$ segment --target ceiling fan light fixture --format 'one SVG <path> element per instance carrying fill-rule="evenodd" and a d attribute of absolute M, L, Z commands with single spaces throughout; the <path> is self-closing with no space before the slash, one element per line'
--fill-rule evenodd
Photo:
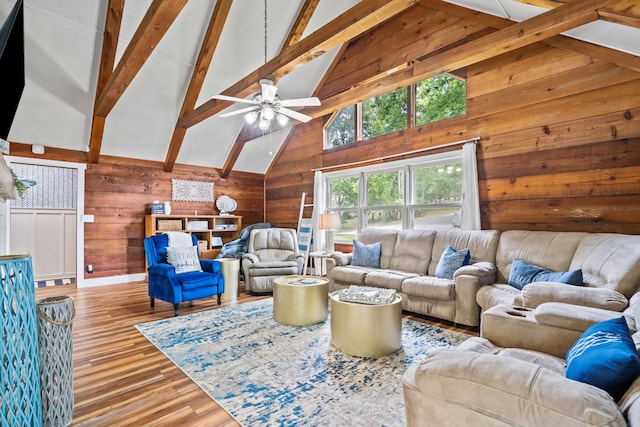
<path fill-rule="evenodd" d="M 270 121 L 263 118 L 261 118 L 259 122 L 259 128 L 264 131 L 268 130 L 270 126 Z"/>
<path fill-rule="evenodd" d="M 273 109 L 270 105 L 265 105 L 264 107 L 263 105 L 262 116 L 263 118 L 269 121 L 273 119 L 276 115 L 275 111 Z"/>
<path fill-rule="evenodd" d="M 256 121 L 258 117 L 258 112 L 256 111 L 251 111 L 244 116 L 246 122 L 250 125 L 254 124 Z"/>
<path fill-rule="evenodd" d="M 289 118 L 283 114 L 277 114 L 276 119 L 278 123 L 282 126 L 284 126 L 289 122 Z"/>

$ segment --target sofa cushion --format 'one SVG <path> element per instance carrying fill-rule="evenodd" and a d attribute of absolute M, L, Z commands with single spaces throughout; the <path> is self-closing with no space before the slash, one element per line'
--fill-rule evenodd
<path fill-rule="evenodd" d="M 449 245 L 442 254 L 436 268 L 434 275 L 439 278 L 449 279 L 453 279 L 453 275 L 458 268 L 468 264 L 471 257 L 469 249 L 463 249 L 458 251 Z"/>
<path fill-rule="evenodd" d="M 594 286 L 615 290 L 623 294 L 628 299 L 639 290 L 640 282 L 640 236 L 608 233 L 592 233 L 581 240 L 573 257 L 570 268 L 574 269 L 581 268 L 583 271 L 585 283 Z"/>
<path fill-rule="evenodd" d="M 593 385 L 607 391 L 617 402 L 640 373 L 640 359 L 623 316 L 598 323 L 587 329 L 568 351 L 566 356 L 567 364 L 566 378 Z"/>
<path fill-rule="evenodd" d="M 202 271 L 196 246 L 170 246 L 166 248 L 167 252 L 167 260 L 175 269 L 176 274 L 197 271 L 195 272 Z"/>
<path fill-rule="evenodd" d="M 377 242 L 381 242 L 380 259 L 380 268 L 389 269 L 390 268 L 390 262 L 393 258 L 396 241 L 398 236 L 398 230 L 379 228 L 367 228 L 358 233 L 357 240 L 365 244 L 369 244 Z"/>
<path fill-rule="evenodd" d="M 508 283 L 512 263 L 515 258 L 523 259 L 532 264 L 537 265 L 552 271 L 568 271 L 574 254 L 580 242 L 588 233 L 580 232 L 561 232 L 539 231 L 510 230 L 501 233 L 496 254 L 497 283 Z"/>
<path fill-rule="evenodd" d="M 469 248 L 471 256 L 470 263 L 484 262 L 488 262 L 495 265 L 496 259 L 496 252 L 499 240 L 500 232 L 496 230 L 459 230 L 439 230 L 434 241 L 431 258 L 428 271 L 428 275 L 435 275 L 436 268 L 442 254 L 448 246 L 455 248 Z"/>
<path fill-rule="evenodd" d="M 393 253 L 393 257 L 389 260 L 389 269 L 419 274 L 427 274 L 429 263 L 431 259 L 433 243 L 437 232 L 431 230 L 403 230 L 398 233 Z"/>
<path fill-rule="evenodd" d="M 353 241 L 353 255 L 351 259 L 351 265 L 356 266 L 379 268 L 380 266 L 380 257 L 381 243 L 379 242 L 368 244 L 364 244 L 355 239 Z"/>
<path fill-rule="evenodd" d="M 397 291 L 402 291 L 402 284 L 405 279 L 416 276 L 416 273 L 410 273 L 394 270 L 375 270 L 369 272 L 364 279 L 365 285 L 367 286 L 384 288 L 393 289 Z"/>
<path fill-rule="evenodd" d="M 211 287 L 215 282 L 211 273 L 204 272 L 200 271 L 193 271 L 180 274 L 177 277 L 178 281 L 181 285 L 184 292 L 190 291 L 205 287 Z"/>
<path fill-rule="evenodd" d="M 368 273 L 374 269 L 371 268 L 363 267 L 347 265 L 348 266 L 339 266 L 334 268 L 331 272 L 331 278 L 335 281 L 341 283 L 352 285 L 357 285 L 364 286 L 365 282 L 365 278 Z"/>
<path fill-rule="evenodd" d="M 252 276 L 264 276 L 293 275 L 298 274 L 298 265 L 296 261 L 266 261 L 262 262 L 259 262 L 249 265 L 249 267 Z"/>
<path fill-rule="evenodd" d="M 529 264 L 517 258 L 512 263 L 508 284 L 518 289 L 521 289 L 528 284 L 534 282 L 555 282 L 569 284 L 579 286 L 583 285 L 582 271 L 579 269 L 568 272 L 552 272 L 541 267 Z"/>
<path fill-rule="evenodd" d="M 451 301 L 455 299 L 455 284 L 454 280 L 438 278 L 430 276 L 416 276 L 418 277 L 408 278 L 402 282 L 402 292 L 409 295 L 443 301 Z"/>

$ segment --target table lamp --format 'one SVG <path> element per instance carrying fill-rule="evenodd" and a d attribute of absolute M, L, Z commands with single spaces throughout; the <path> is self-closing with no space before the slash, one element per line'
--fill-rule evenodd
<path fill-rule="evenodd" d="M 319 229 L 325 230 L 325 245 L 324 250 L 327 252 L 334 252 L 334 231 L 340 227 L 340 216 L 336 213 L 327 213 L 320 215 L 319 224 Z"/>

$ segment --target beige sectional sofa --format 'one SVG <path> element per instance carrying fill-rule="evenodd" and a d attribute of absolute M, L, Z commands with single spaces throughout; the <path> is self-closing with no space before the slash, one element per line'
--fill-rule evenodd
<path fill-rule="evenodd" d="M 422 230 L 405 230 L 371 229 L 364 229 L 358 236 L 359 241 L 366 244 L 381 242 L 380 268 L 349 265 L 353 254 L 335 254 L 327 260 L 327 273 L 330 292 L 354 285 L 389 288 L 394 289 L 403 296 L 403 310 L 435 317 L 470 326 L 479 326 L 480 310 L 476 300 L 476 294 L 481 287 L 495 282 L 495 255 L 498 242 L 499 232 L 492 230 L 472 231 L 450 230 L 444 231 Z M 451 280 L 433 277 L 434 272 L 442 254 L 448 245 L 458 250 L 469 248 L 471 256 L 470 264 L 458 269 Z"/>
<path fill-rule="evenodd" d="M 640 236 L 608 233 L 527 231 L 518 230 L 501 232 L 490 230 L 469 231 L 459 230 L 436 231 L 430 230 L 411 230 L 365 229 L 358 236 L 359 241 L 366 244 L 381 242 L 380 268 L 354 266 L 350 264 L 352 254 L 335 254 L 327 260 L 327 274 L 330 280 L 329 287 L 331 291 L 354 285 L 391 288 L 403 295 L 403 309 L 469 326 L 479 326 L 481 312 L 499 304 L 505 304 L 535 308 L 548 302 L 559 302 L 605 309 L 620 312 L 627 307 L 629 298 L 640 288 Z M 520 290 L 507 284 L 514 258 L 557 272 L 582 269 L 585 286 L 575 286 L 550 282 L 531 283 Z M 469 247 L 472 262 L 456 271 L 452 280 L 434 278 L 433 274 L 443 252 L 449 245 L 458 250 Z M 563 319 L 553 313 L 540 318 L 566 325 L 574 321 L 573 315 Z M 553 307 L 547 306 L 539 310 L 548 313 Z M 522 340 L 527 339 L 525 334 L 521 334 Z"/>

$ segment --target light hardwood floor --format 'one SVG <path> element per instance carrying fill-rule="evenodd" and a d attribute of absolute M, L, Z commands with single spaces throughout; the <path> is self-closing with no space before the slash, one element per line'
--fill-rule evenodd
<path fill-rule="evenodd" d="M 156 300 L 155 308 L 150 308 L 146 282 L 91 288 L 76 289 L 74 285 L 67 285 L 36 289 L 36 299 L 60 295 L 70 295 L 74 300 L 77 314 L 73 326 L 74 352 L 74 389 L 75 407 L 72 426 L 239 426 L 237 422 L 137 331 L 135 324 L 172 317 L 173 309 L 171 304 Z M 213 298 L 180 304 L 180 315 L 227 306 L 226 301 L 219 307 Z M 456 328 L 450 325 L 414 316 L 405 316 L 414 320 L 477 335 L 477 330 L 468 328 Z M 250 296 L 244 293 L 241 284 L 241 294 L 236 303 L 243 303 L 271 296 Z"/>

